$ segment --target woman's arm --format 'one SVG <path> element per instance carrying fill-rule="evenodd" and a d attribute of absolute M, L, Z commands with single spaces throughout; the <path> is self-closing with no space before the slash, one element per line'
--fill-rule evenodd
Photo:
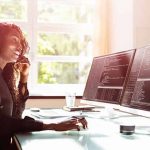
<path fill-rule="evenodd" d="M 12 117 L 4 116 L 0 115 L 0 138 L 3 137 L 11 136 L 15 133 L 20 132 L 30 132 L 35 131 L 50 130 L 61 131 L 76 130 L 80 131 L 80 127 L 83 127 L 85 130 L 87 127 L 87 122 L 84 117 L 72 117 L 67 120 L 61 121 L 63 122 L 56 123 L 44 124 L 44 123 L 33 119 L 29 117 L 25 117 L 24 119 L 17 119 Z"/>
<path fill-rule="evenodd" d="M 25 104 L 29 96 L 29 93 L 27 85 L 28 77 L 29 73 L 29 69 L 30 65 L 29 61 L 26 57 L 22 56 L 22 57 L 18 59 L 18 60 L 14 65 L 14 71 L 19 74 L 19 82 L 17 88 L 17 93 L 15 94 L 14 95 L 13 101 L 14 105 L 13 110 L 13 114 L 12 112 L 13 117 L 20 118 L 22 117 L 22 114 L 25 108 Z"/>
<path fill-rule="evenodd" d="M 27 86 L 27 84 L 29 73 L 30 63 L 28 59 L 29 58 L 27 58 L 24 56 L 23 56 L 19 58 L 15 65 L 15 69 L 20 73 L 20 79 L 18 87 L 19 89 L 19 93 L 21 96 L 25 96 L 25 101 L 28 94 L 29 94 Z"/>

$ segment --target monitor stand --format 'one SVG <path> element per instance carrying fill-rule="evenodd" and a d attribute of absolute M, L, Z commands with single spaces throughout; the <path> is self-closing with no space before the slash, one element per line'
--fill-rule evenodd
<path fill-rule="evenodd" d="M 82 115 L 86 117 L 92 118 L 96 118 L 111 119 L 117 117 L 118 117 L 118 112 L 116 112 L 116 110 L 112 107 L 108 106 L 106 107 L 102 107 L 104 108 L 98 107 L 94 107 L 96 108 L 92 110 L 94 111 L 86 112 L 82 111 L 81 110 L 80 115 Z"/>
<path fill-rule="evenodd" d="M 86 100 L 81 99 L 80 103 L 83 104 L 94 106 L 95 106 L 95 110 L 94 108 L 95 111 L 89 112 L 83 112 L 81 113 L 88 116 L 86 117 L 99 118 L 107 118 L 107 119 L 115 117 L 119 114 L 118 113 L 116 110 L 119 110 L 119 106 L 121 105 L 109 103 L 99 102 L 94 101 Z"/>

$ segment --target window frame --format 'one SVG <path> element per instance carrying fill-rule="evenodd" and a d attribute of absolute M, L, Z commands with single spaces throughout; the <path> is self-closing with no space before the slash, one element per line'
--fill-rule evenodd
<path fill-rule="evenodd" d="M 36 80 L 38 76 L 37 72 L 38 68 L 38 61 L 42 62 L 47 61 L 59 61 L 57 60 L 64 62 L 82 62 L 82 60 L 86 61 L 90 63 L 92 62 L 93 54 L 92 55 L 88 57 L 84 56 L 48 56 L 42 57 L 44 56 L 38 56 L 36 51 L 37 47 L 37 39 L 38 31 L 46 32 L 50 32 L 63 33 L 63 32 L 68 33 L 81 33 L 86 34 L 90 33 L 94 34 L 92 30 L 91 31 L 92 27 L 90 24 L 83 24 L 85 23 L 78 24 L 74 23 L 69 24 L 61 23 L 40 23 L 38 22 L 37 9 L 38 3 L 37 5 L 37 0 L 27 0 L 27 20 L 23 21 L 19 21 L 15 20 L 16 21 L 10 21 L 20 26 L 23 30 L 27 31 L 28 36 L 27 39 L 29 43 L 30 47 L 29 57 L 32 61 L 32 63 L 30 69 L 30 73 L 28 85 L 29 89 L 29 91 L 32 91 L 36 86 L 36 91 L 40 91 L 40 88 L 44 89 L 49 87 L 49 91 L 57 89 L 58 85 L 40 85 L 36 84 Z M 75 85 L 69 84 L 71 85 L 60 85 L 61 89 L 61 90 L 66 89 L 76 91 L 77 96 L 82 96 L 84 90 L 85 84 L 79 84 Z M 94 3 L 90 0 L 58 0 L 52 1 L 54 0 L 49 0 L 49 3 L 64 3 L 78 5 L 85 4 L 90 5 Z M 36 97 L 34 96 L 40 97 L 51 97 L 49 96 L 56 97 L 61 97 L 65 95 L 65 91 L 63 91 L 58 93 L 57 95 L 55 91 L 53 94 L 48 95 L 48 91 L 46 95 L 38 92 L 34 95 L 34 91 L 31 96 L 32 97 Z M 32 81 L 32 85 L 31 83 L 30 81 Z"/>

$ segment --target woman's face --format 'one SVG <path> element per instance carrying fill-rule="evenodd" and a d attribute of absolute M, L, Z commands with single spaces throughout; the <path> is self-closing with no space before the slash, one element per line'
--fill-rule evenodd
<path fill-rule="evenodd" d="M 18 35 L 15 33 L 10 33 L 9 35 L 8 33 L 8 37 L 7 35 L 4 41 L 3 46 L 0 52 L 0 57 L 2 57 L 4 61 L 8 63 L 11 62 L 16 62 L 18 58 L 21 54 L 21 51 L 22 47 L 20 41 L 19 35 Z"/>

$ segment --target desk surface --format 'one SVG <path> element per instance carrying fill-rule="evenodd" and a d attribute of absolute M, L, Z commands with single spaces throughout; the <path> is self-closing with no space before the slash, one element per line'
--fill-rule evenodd
<path fill-rule="evenodd" d="M 149 150 L 150 148 L 150 119 L 138 116 L 123 113 L 125 114 L 121 115 L 119 113 L 119 117 L 103 118 L 98 118 L 86 117 L 86 118 L 88 122 L 88 128 L 87 130 L 79 131 L 64 131 L 66 132 L 48 131 L 34 132 L 26 133 L 19 133 L 14 136 L 14 138 L 17 144 L 19 149 L 26 150 L 40 150 L 42 149 L 46 150 L 53 149 L 58 150 L 62 149 L 69 150 L 133 150 L 142 150 L 140 149 Z M 135 129 L 135 133 L 131 135 L 125 135 L 120 133 L 120 124 L 125 123 L 132 123 L 130 122 L 135 123 L 136 127 Z"/>

